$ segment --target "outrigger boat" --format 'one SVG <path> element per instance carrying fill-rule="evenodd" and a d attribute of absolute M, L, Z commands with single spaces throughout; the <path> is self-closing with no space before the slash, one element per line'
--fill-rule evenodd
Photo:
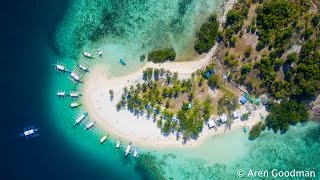
<path fill-rule="evenodd" d="M 22 137 L 25 137 L 27 139 L 33 138 L 38 136 L 41 134 L 38 134 L 38 130 L 40 130 L 34 127 L 36 126 L 33 125 L 29 126 L 23 129 L 23 133 L 19 135 Z"/>
<path fill-rule="evenodd" d="M 62 72 L 68 72 L 68 71 L 65 65 L 62 63 L 58 61 L 56 64 L 52 64 L 54 65 L 56 70 Z"/>
<path fill-rule="evenodd" d="M 80 106 L 82 106 L 82 104 L 78 102 L 72 102 L 70 105 L 71 108 L 76 108 Z"/>
<path fill-rule="evenodd" d="M 69 94 L 71 98 L 78 98 L 82 95 L 78 92 L 80 91 L 70 91 L 70 94 Z"/>
<path fill-rule="evenodd" d="M 139 147 L 140 146 L 136 147 L 134 151 L 133 156 L 134 157 L 136 158 L 139 152 Z"/>
<path fill-rule="evenodd" d="M 87 124 L 85 130 L 89 130 L 94 127 L 94 126 L 96 122 L 91 122 Z"/>
<path fill-rule="evenodd" d="M 56 93 L 58 97 L 65 97 L 66 95 L 65 91 L 59 91 Z"/>
<path fill-rule="evenodd" d="M 100 47 L 99 49 L 97 49 L 98 54 L 101 58 L 103 54 L 103 52 L 101 48 Z"/>
<path fill-rule="evenodd" d="M 118 149 L 120 148 L 120 144 L 121 144 L 120 140 L 118 140 L 116 146 L 117 150 Z"/>
<path fill-rule="evenodd" d="M 85 65 L 81 64 L 77 64 L 78 67 L 85 72 L 89 72 L 88 67 Z"/>
<path fill-rule="evenodd" d="M 125 156 L 127 156 L 130 152 L 130 150 L 132 146 L 131 145 L 131 141 L 126 148 L 125 152 Z"/>
<path fill-rule="evenodd" d="M 82 122 L 88 115 L 88 113 L 86 112 L 82 114 L 77 118 L 76 119 L 74 126 L 75 126 Z"/>
<path fill-rule="evenodd" d="M 124 58 L 120 58 L 120 60 L 119 60 L 122 65 L 125 66 L 126 66 L 126 62 Z"/>
<path fill-rule="evenodd" d="M 88 58 L 93 58 L 92 54 L 88 52 L 84 52 L 83 55 Z"/>
<path fill-rule="evenodd" d="M 77 72 L 71 72 L 70 75 L 71 80 L 75 83 L 82 82 L 81 79 L 81 77 L 80 76 L 75 73 Z"/>
<path fill-rule="evenodd" d="M 102 144 L 108 139 L 109 135 L 110 134 L 103 136 L 100 140 L 100 144 Z"/>

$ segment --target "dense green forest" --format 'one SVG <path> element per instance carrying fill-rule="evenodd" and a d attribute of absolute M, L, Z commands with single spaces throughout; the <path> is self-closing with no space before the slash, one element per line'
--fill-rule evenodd
<path fill-rule="evenodd" d="M 225 45 L 226 51 L 224 58 L 224 66 L 232 72 L 228 78 L 240 84 L 244 84 L 251 93 L 257 95 L 264 93 L 268 93 L 272 100 L 278 101 L 269 104 L 270 111 L 270 115 L 266 118 L 266 124 L 268 128 L 278 131 L 285 132 L 290 126 L 300 122 L 305 122 L 308 118 L 308 108 L 307 104 L 314 100 L 320 92 L 320 17 L 318 8 L 312 9 L 311 1 L 299 0 L 279 0 L 251 1 L 240 0 L 236 5 L 234 9 L 229 11 L 222 31 L 218 33 L 218 40 Z M 244 34 L 250 37 L 257 37 L 257 43 L 255 47 L 249 46 L 242 48 L 240 43 L 245 43 Z M 261 132 L 257 129 L 262 127 L 261 123 L 252 129 L 252 135 L 250 139 L 254 139 Z M 249 14 L 250 9 L 255 9 Z"/>
<path fill-rule="evenodd" d="M 173 48 L 164 48 L 166 49 L 161 49 L 153 51 L 148 54 L 148 61 L 151 61 L 155 63 L 160 63 L 164 62 L 168 60 L 171 61 L 175 60 L 176 56 L 176 53 Z"/>
<path fill-rule="evenodd" d="M 203 23 L 200 29 L 196 34 L 197 40 L 195 43 L 194 49 L 200 54 L 208 52 L 214 45 L 216 41 L 216 37 L 219 26 L 219 24 L 217 20 L 217 16 L 215 15 L 213 15 L 208 18 L 207 22 Z"/>

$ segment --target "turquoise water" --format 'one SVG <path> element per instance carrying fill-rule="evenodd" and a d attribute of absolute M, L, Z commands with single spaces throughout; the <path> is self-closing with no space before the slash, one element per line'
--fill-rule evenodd
<path fill-rule="evenodd" d="M 254 171 L 270 171 L 275 168 L 281 170 L 312 170 L 319 174 L 320 168 L 320 142 L 319 138 L 320 132 L 320 126 L 314 123 L 310 123 L 306 125 L 298 125 L 290 129 L 285 135 L 275 134 L 272 132 L 264 132 L 261 137 L 254 141 L 248 141 L 241 130 L 232 132 L 226 135 L 212 138 L 209 143 L 194 150 L 177 150 L 173 152 L 158 153 L 155 161 L 167 178 L 180 179 L 242 179 L 237 176 L 237 170 L 241 169 L 247 172 L 251 169 Z M 315 179 L 320 178 L 318 174 Z M 298 179 L 305 179 L 303 178 L 295 178 Z"/>
<path fill-rule="evenodd" d="M 127 52 L 123 55 L 128 61 L 130 65 L 136 63 L 140 55 L 156 48 L 173 47 L 180 58 L 187 57 L 195 54 L 193 50 L 193 44 L 195 31 L 200 25 L 210 14 L 215 13 L 221 14 L 224 0 L 164 0 L 160 1 L 156 0 L 141 0 L 137 1 L 127 0 L 114 1 L 110 0 L 98 0 L 94 1 L 84 0 L 75 0 L 72 6 L 58 29 L 56 39 L 56 43 L 61 53 L 71 57 L 78 57 L 79 51 L 86 50 L 93 50 L 101 46 L 107 46 L 111 49 L 121 46 L 122 51 Z M 118 53 L 113 50 L 111 54 Z"/>
<path fill-rule="evenodd" d="M 105 144 L 101 145 L 97 142 L 104 133 L 97 129 L 90 131 L 84 131 L 84 126 L 73 127 L 74 117 L 85 110 L 79 109 L 71 110 L 68 106 L 71 101 L 67 98 L 59 99 L 54 95 L 58 89 L 68 91 L 81 89 L 81 85 L 73 85 L 66 74 L 58 73 L 51 69 L 49 72 L 51 77 L 47 101 L 51 108 L 51 115 L 55 121 L 52 124 L 57 136 L 64 139 L 71 144 L 73 151 L 83 157 L 83 164 L 90 160 L 92 168 L 105 169 L 118 175 L 123 179 L 160 179 L 161 177 L 179 179 L 237 179 L 236 170 L 240 169 L 247 170 L 251 168 L 264 170 L 275 167 L 284 169 L 289 168 L 300 168 L 304 170 L 313 169 L 319 171 L 320 153 L 319 126 L 312 123 L 303 127 L 294 127 L 284 135 L 275 134 L 271 132 L 263 133 L 262 137 L 252 142 L 247 140 L 247 135 L 240 130 L 216 137 L 209 138 L 202 146 L 192 149 L 177 149 L 157 152 L 142 150 L 142 154 L 150 156 L 142 156 L 138 159 L 124 158 L 123 146 L 119 151 L 115 149 L 115 140 L 111 139 Z M 160 47 L 174 47 L 180 58 L 189 57 L 194 55 L 193 47 L 194 33 L 204 19 L 214 12 L 221 14 L 223 0 L 175 0 L 169 1 L 143 0 L 137 1 L 123 0 L 119 1 L 99 0 L 95 1 L 83 0 L 75 0 L 57 28 L 55 38 L 56 52 L 49 52 L 50 62 L 63 61 L 69 69 L 73 69 L 77 61 L 84 61 L 90 65 L 101 62 L 107 64 L 112 75 L 119 75 L 133 71 L 145 63 L 139 61 L 139 56 L 150 50 Z M 94 52 L 98 48 L 103 48 L 105 53 L 103 59 L 97 58 L 90 61 L 84 59 L 80 54 L 84 50 Z M 123 56 L 128 62 L 128 67 L 121 67 L 117 60 Z"/>

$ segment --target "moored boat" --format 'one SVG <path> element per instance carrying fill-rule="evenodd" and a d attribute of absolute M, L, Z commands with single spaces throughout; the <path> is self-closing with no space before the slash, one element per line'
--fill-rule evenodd
<path fill-rule="evenodd" d="M 70 91 L 70 97 L 73 98 L 79 98 L 81 96 L 80 92 L 76 91 Z"/>
<path fill-rule="evenodd" d="M 88 67 L 82 64 L 77 64 L 78 67 L 85 72 L 88 72 Z"/>
<path fill-rule="evenodd" d="M 98 54 L 101 58 L 103 54 L 103 51 L 100 47 L 99 49 L 97 49 Z"/>
<path fill-rule="evenodd" d="M 125 156 L 127 156 L 130 152 L 132 146 L 131 145 L 131 141 L 126 148 L 125 152 Z"/>
<path fill-rule="evenodd" d="M 88 58 L 92 58 L 93 57 L 91 53 L 87 52 L 84 52 L 83 55 Z"/>
<path fill-rule="evenodd" d="M 66 65 L 61 62 L 58 61 L 56 64 L 52 64 L 54 65 L 56 70 L 62 72 L 68 72 L 67 67 L 66 69 Z"/>
<path fill-rule="evenodd" d="M 120 144 L 121 144 L 120 140 L 118 140 L 116 146 L 117 150 L 118 149 L 120 148 Z"/>
<path fill-rule="evenodd" d="M 140 146 L 136 147 L 134 151 L 133 156 L 134 157 L 136 158 L 139 152 L 139 147 Z"/>
<path fill-rule="evenodd" d="M 38 130 L 34 125 L 30 125 L 32 126 L 29 126 L 23 129 L 23 133 L 19 135 L 25 137 L 27 139 L 36 137 L 40 135 L 38 132 L 39 128 Z"/>
<path fill-rule="evenodd" d="M 59 91 L 56 93 L 58 97 L 65 97 L 66 95 L 65 91 Z"/>
<path fill-rule="evenodd" d="M 82 104 L 78 102 L 72 102 L 70 105 L 71 108 L 76 108 L 80 106 L 82 106 Z"/>
<path fill-rule="evenodd" d="M 110 134 L 103 136 L 100 140 L 100 144 L 102 144 L 108 139 L 109 135 Z"/>
<path fill-rule="evenodd" d="M 94 126 L 96 122 L 91 122 L 87 124 L 85 130 L 89 130 L 94 127 Z"/>
<path fill-rule="evenodd" d="M 88 115 L 88 113 L 86 112 L 82 114 L 78 117 L 77 117 L 74 125 L 77 125 L 85 119 Z"/>

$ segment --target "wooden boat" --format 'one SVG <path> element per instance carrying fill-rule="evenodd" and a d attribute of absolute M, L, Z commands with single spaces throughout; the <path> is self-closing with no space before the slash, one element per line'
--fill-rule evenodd
<path fill-rule="evenodd" d="M 94 126 L 96 122 L 91 122 L 87 124 L 85 130 L 89 130 L 94 127 Z"/>
<path fill-rule="evenodd" d="M 93 58 L 92 54 L 88 52 L 84 52 L 83 55 L 88 58 Z"/>
<path fill-rule="evenodd" d="M 109 135 L 110 134 L 103 136 L 100 140 L 100 144 L 102 144 L 108 139 Z"/>
<path fill-rule="evenodd" d="M 71 108 L 76 108 L 82 106 L 82 104 L 78 102 L 72 102 L 70 105 Z"/>
<path fill-rule="evenodd" d="M 56 64 L 52 64 L 54 65 L 56 70 L 60 72 L 68 72 L 68 71 L 65 64 L 61 62 L 58 61 Z"/>
<path fill-rule="evenodd" d="M 40 134 L 38 133 L 39 129 L 37 129 L 34 125 L 30 125 L 32 126 L 29 126 L 23 129 L 23 133 L 20 134 L 21 137 L 25 137 L 27 139 L 38 137 Z"/>
<path fill-rule="evenodd" d="M 136 147 L 134 151 L 133 156 L 134 157 L 136 158 L 139 152 L 139 147 L 140 146 Z"/>
<path fill-rule="evenodd" d="M 88 113 L 86 112 L 82 114 L 78 117 L 77 117 L 74 125 L 76 126 L 77 125 L 82 121 L 88 116 Z"/>
<path fill-rule="evenodd" d="M 132 146 L 131 145 L 131 141 L 126 148 L 125 152 L 125 156 L 129 156 L 128 155 L 130 152 Z"/>
<path fill-rule="evenodd" d="M 58 97 L 65 97 L 66 95 L 65 91 L 59 91 L 56 93 Z"/>
<path fill-rule="evenodd" d="M 120 140 L 118 140 L 116 146 L 117 150 L 118 149 L 120 148 L 120 144 L 121 144 Z"/>

